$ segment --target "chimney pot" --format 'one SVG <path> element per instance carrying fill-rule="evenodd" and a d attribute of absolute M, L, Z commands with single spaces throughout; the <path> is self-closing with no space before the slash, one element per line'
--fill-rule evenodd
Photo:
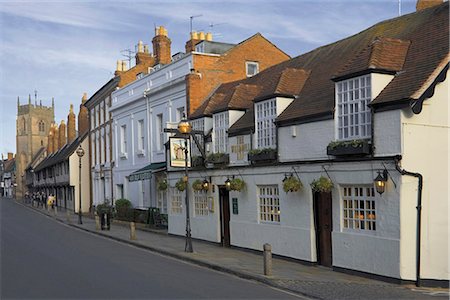
<path fill-rule="evenodd" d="M 121 60 L 117 60 L 116 71 L 120 71 L 118 72 L 122 71 L 122 61 Z"/>
<path fill-rule="evenodd" d="M 206 38 L 204 38 L 208 41 L 212 41 L 213 39 L 212 33 L 210 32 L 209 31 L 206 35 Z"/>
<path fill-rule="evenodd" d="M 198 36 L 200 40 L 205 40 L 205 33 L 203 32 L 199 32 L 199 35 Z"/>
<path fill-rule="evenodd" d="M 140 53 L 144 52 L 144 48 L 143 43 L 141 40 L 138 42 L 138 51 L 136 52 Z"/>
<path fill-rule="evenodd" d="M 421 11 L 421 10 L 429 8 L 434 6 L 439 5 L 443 3 L 443 0 L 418 0 L 416 4 L 416 11 Z"/>
<path fill-rule="evenodd" d="M 126 61 L 122 61 L 122 71 L 127 71 L 128 67 L 127 66 L 127 62 Z"/>

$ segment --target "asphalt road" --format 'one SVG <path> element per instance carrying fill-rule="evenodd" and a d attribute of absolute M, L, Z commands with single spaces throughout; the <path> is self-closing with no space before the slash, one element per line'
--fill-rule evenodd
<path fill-rule="evenodd" d="M 256 282 L 248 281 L 162 256 L 140 249 L 96 236 L 64 225 L 39 213 L 22 206 L 9 199 L 0 199 L 0 237 L 1 241 L 0 254 L 1 272 L 0 299 L 27 299 L 31 298 L 58 299 L 66 298 L 77 299 L 150 299 L 177 299 L 182 298 L 197 299 L 201 298 L 214 299 L 248 299 L 252 298 L 269 299 L 298 298 L 293 295 L 271 288 Z"/>

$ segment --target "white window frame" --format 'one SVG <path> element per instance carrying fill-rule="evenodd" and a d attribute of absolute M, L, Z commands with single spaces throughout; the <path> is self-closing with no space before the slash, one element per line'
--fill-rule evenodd
<path fill-rule="evenodd" d="M 185 113 L 185 107 L 183 106 L 184 107 L 180 107 L 176 109 L 176 121 L 177 123 L 181 121 L 182 118 L 184 113 Z"/>
<path fill-rule="evenodd" d="M 246 64 L 246 75 L 247 77 L 251 77 L 259 73 L 259 63 L 257 62 L 252 61 L 248 61 L 244 64 Z M 255 66 L 255 72 L 250 73 L 249 70 L 250 66 Z"/>
<path fill-rule="evenodd" d="M 272 99 L 268 100 L 255 103 L 256 136 L 257 142 L 256 144 L 258 149 L 269 148 L 276 148 L 276 143 L 277 135 L 276 127 L 274 121 L 277 115 L 276 104 L 276 99 Z"/>
<path fill-rule="evenodd" d="M 190 121 L 191 126 L 194 131 L 199 131 L 204 132 L 204 118 L 201 118 L 197 119 Z M 196 146 L 191 148 L 191 152 L 192 156 L 200 156 L 201 154 L 200 150 Z M 203 138 L 199 138 L 198 141 L 200 145 L 200 147 L 204 147 L 204 142 Z"/>
<path fill-rule="evenodd" d="M 157 151 L 163 151 L 164 139 L 164 131 L 163 118 L 163 114 L 161 113 L 156 115 L 156 121 L 157 139 L 156 143 L 157 145 Z"/>
<path fill-rule="evenodd" d="M 170 210 L 172 215 L 181 215 L 182 213 L 182 192 L 175 188 L 176 187 L 172 188 L 171 199 L 171 210 Z"/>
<path fill-rule="evenodd" d="M 144 124 L 144 120 L 142 119 L 137 121 L 138 129 L 138 135 L 137 139 L 138 145 L 137 144 L 138 153 L 139 155 L 143 155 L 145 150 L 145 135 Z"/>
<path fill-rule="evenodd" d="M 208 205 L 207 192 L 203 190 L 198 191 L 194 190 L 194 212 L 195 216 L 201 217 L 208 216 L 209 214 L 209 209 Z"/>
<path fill-rule="evenodd" d="M 229 111 L 224 111 L 226 112 L 217 113 L 213 115 L 213 121 L 214 143 L 214 153 L 228 153 L 228 135 L 227 131 L 229 126 Z"/>
<path fill-rule="evenodd" d="M 377 222 L 377 204 L 375 192 L 373 185 L 346 185 L 341 187 L 342 209 L 342 227 L 345 231 L 368 232 L 376 232 Z"/>
<path fill-rule="evenodd" d="M 158 190 L 157 193 L 157 207 L 159 208 L 160 212 L 160 213 L 167 214 L 167 191 L 165 190 Z"/>
<path fill-rule="evenodd" d="M 120 153 L 122 158 L 126 158 L 127 154 L 127 139 L 126 134 L 127 124 L 126 126 L 125 124 L 120 126 Z"/>
<path fill-rule="evenodd" d="M 281 214 L 280 203 L 279 190 L 278 185 L 258 185 L 257 188 L 258 193 L 257 197 L 258 201 L 258 218 L 260 223 L 277 224 L 281 224 Z"/>
<path fill-rule="evenodd" d="M 335 84 L 336 110 L 336 140 L 349 140 L 370 138 L 371 134 L 371 112 L 368 106 L 371 100 L 371 75 L 369 74 L 341 81 Z"/>

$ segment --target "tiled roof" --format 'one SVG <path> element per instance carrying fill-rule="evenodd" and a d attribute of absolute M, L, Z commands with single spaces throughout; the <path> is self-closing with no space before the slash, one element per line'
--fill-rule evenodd
<path fill-rule="evenodd" d="M 279 94 L 294 95 L 294 100 L 290 105 L 276 120 L 280 125 L 292 123 L 308 122 L 317 118 L 333 118 L 335 102 L 335 76 L 344 76 L 352 73 L 377 71 L 394 74 L 393 79 L 371 104 L 375 107 L 413 100 L 421 96 L 425 85 L 429 83 L 439 67 L 448 63 L 449 45 L 449 2 L 440 5 L 379 23 L 353 36 L 319 48 L 269 68 L 250 78 L 233 83 L 234 85 L 243 84 L 260 86 L 261 90 L 255 101 Z M 253 111 L 250 110 L 228 130 L 230 134 L 237 130 L 251 129 L 253 125 Z M 214 102 L 225 98 L 230 89 L 219 87 L 218 92 L 226 95 L 219 97 L 214 93 L 210 98 L 217 97 Z M 204 103 L 204 107 L 214 106 L 219 108 L 220 104 Z M 230 82 L 227 87 L 234 86 Z M 215 110 L 210 108 L 209 113 Z"/>
<path fill-rule="evenodd" d="M 83 140 L 87 137 L 88 133 L 88 131 L 81 136 L 79 136 L 71 143 L 66 145 L 58 151 L 46 157 L 41 163 L 36 166 L 35 171 L 39 171 L 56 164 L 62 162 L 70 157 L 76 150 Z"/>
<path fill-rule="evenodd" d="M 12 172 L 14 170 L 15 166 L 16 159 L 14 158 L 12 158 L 12 159 L 4 161 L 4 172 Z"/>

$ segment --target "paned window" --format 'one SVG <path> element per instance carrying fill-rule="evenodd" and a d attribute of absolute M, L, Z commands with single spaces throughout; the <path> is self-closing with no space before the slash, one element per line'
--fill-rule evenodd
<path fill-rule="evenodd" d="M 371 100 L 371 78 L 369 74 L 361 77 L 354 78 L 336 83 L 337 91 L 336 90 L 337 104 L 337 117 L 338 140 L 347 140 L 365 138 L 369 138 L 371 131 L 371 114 L 368 105 Z"/>
<path fill-rule="evenodd" d="M 207 196 L 206 191 L 200 190 L 202 191 L 194 191 L 194 207 L 195 215 L 198 216 L 207 216 L 209 211 L 208 208 Z"/>
<path fill-rule="evenodd" d="M 156 128 L 158 133 L 157 148 L 158 151 L 162 151 L 162 150 L 164 143 L 164 133 L 163 118 L 163 114 L 158 114 L 156 117 Z"/>
<path fill-rule="evenodd" d="M 144 120 L 139 120 L 138 123 L 138 150 L 143 151 L 144 149 L 145 142 L 144 129 Z"/>
<path fill-rule="evenodd" d="M 91 112 L 90 120 L 91 126 L 91 130 L 95 129 L 95 109 L 92 109 Z"/>
<path fill-rule="evenodd" d="M 160 213 L 166 214 L 167 212 L 167 191 L 165 190 L 158 190 L 157 197 L 157 207 L 160 209 Z"/>
<path fill-rule="evenodd" d="M 255 62 L 246 62 L 246 73 L 247 77 L 251 77 L 255 75 L 259 72 L 259 63 Z"/>
<path fill-rule="evenodd" d="M 171 210 L 172 214 L 181 214 L 182 212 L 182 192 L 180 191 L 176 188 L 172 188 L 171 206 Z"/>
<path fill-rule="evenodd" d="M 198 119 L 197 119 L 190 121 L 191 125 L 193 130 L 197 131 L 201 131 L 204 132 L 204 119 L 202 118 Z M 191 149 L 192 156 L 200 156 L 201 154 L 195 143 L 195 145 Z M 199 145 L 200 143 L 200 147 L 204 147 L 204 141 L 202 136 L 198 135 L 197 134 Z"/>
<path fill-rule="evenodd" d="M 274 122 L 276 115 L 276 99 L 271 100 L 259 102 L 255 104 L 256 108 L 256 117 L 257 145 L 258 149 L 267 148 L 276 148 L 276 128 Z"/>
<path fill-rule="evenodd" d="M 259 214 L 261 222 L 276 223 L 280 223 L 280 216 L 281 212 L 280 210 L 279 193 L 278 186 L 274 185 L 275 186 L 258 186 L 259 196 L 258 194 L 259 202 Z"/>
<path fill-rule="evenodd" d="M 121 153 L 126 154 L 127 152 L 127 144 L 126 129 L 126 125 L 122 125 L 120 128 L 120 134 L 121 148 L 120 146 Z"/>
<path fill-rule="evenodd" d="M 39 123 L 39 131 L 41 132 L 45 132 L 45 125 L 44 121 L 41 120 Z"/>
<path fill-rule="evenodd" d="M 185 111 L 184 107 L 179 107 L 181 108 L 177 108 L 176 113 L 176 122 L 178 123 L 182 118 L 185 112 Z"/>
<path fill-rule="evenodd" d="M 375 191 L 372 186 L 343 186 L 343 227 L 348 229 L 376 231 L 376 210 Z"/>
<path fill-rule="evenodd" d="M 228 137 L 227 133 L 229 122 L 229 118 L 228 113 L 226 110 L 225 112 L 219 113 L 213 115 L 213 119 L 214 129 L 213 127 L 214 135 L 214 147 L 215 153 L 225 153 L 229 151 L 227 151 L 228 143 Z"/>

